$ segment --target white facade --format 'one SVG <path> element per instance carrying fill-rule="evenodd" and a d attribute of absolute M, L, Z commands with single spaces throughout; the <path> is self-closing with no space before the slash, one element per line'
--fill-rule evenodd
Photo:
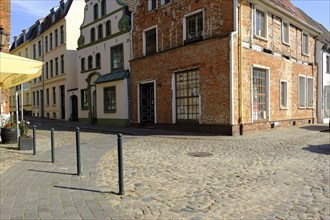
<path fill-rule="evenodd" d="M 128 80 L 129 76 L 130 44 L 129 25 L 130 18 L 127 5 L 121 1 L 113 0 L 115 1 L 86 1 L 85 16 L 84 21 L 81 26 L 81 34 L 79 42 L 77 61 L 78 75 L 77 79 L 78 89 L 75 94 L 78 98 L 78 110 L 79 120 L 116 127 L 127 127 L 129 123 Z M 110 101 L 113 106 L 108 106 Z M 90 36 L 94 33 L 94 37 Z M 114 96 L 110 97 L 110 93 Z"/>
<path fill-rule="evenodd" d="M 318 109 L 317 113 L 318 123 L 329 123 L 330 117 L 330 68 L 329 64 L 330 60 L 330 45 L 317 41 L 316 46 L 316 61 L 318 64 Z"/>
<path fill-rule="evenodd" d="M 45 18 L 38 21 L 29 29 L 25 38 L 24 33 L 20 35 L 20 39 L 14 42 L 12 53 L 16 54 L 20 53 L 22 56 L 26 46 L 27 53 L 29 58 L 38 60 L 44 62 L 42 77 L 33 80 L 29 87 L 29 99 L 32 106 L 32 115 L 36 117 L 42 117 L 65 120 L 70 120 L 71 114 L 70 103 L 67 94 L 67 90 L 77 89 L 77 83 L 76 79 L 77 71 L 76 67 L 77 53 L 77 41 L 80 33 L 79 28 L 83 20 L 83 12 L 85 5 L 85 1 L 75 0 L 61 0 L 59 6 L 51 9 L 49 14 Z M 21 46 L 17 47 L 19 42 L 24 42 Z"/>

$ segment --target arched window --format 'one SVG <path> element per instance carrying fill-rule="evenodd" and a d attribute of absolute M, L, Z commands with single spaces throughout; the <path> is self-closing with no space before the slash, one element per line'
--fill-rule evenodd
<path fill-rule="evenodd" d="M 85 58 L 82 58 L 81 61 L 81 72 L 85 71 Z"/>
<path fill-rule="evenodd" d="M 106 36 L 107 36 L 111 35 L 111 22 L 109 19 L 106 23 Z"/>
<path fill-rule="evenodd" d="M 103 37 L 103 26 L 101 23 L 98 27 L 98 39 L 104 38 Z"/>
<path fill-rule="evenodd" d="M 101 57 L 100 53 L 97 53 L 96 56 L 96 68 L 100 68 L 101 66 Z"/>
<path fill-rule="evenodd" d="M 104 16 L 106 13 L 106 0 L 102 0 L 101 5 L 101 16 Z"/>
<path fill-rule="evenodd" d="M 93 67 L 93 57 L 92 56 L 88 56 L 88 69 L 92 69 Z"/>
<path fill-rule="evenodd" d="M 90 32 L 90 36 L 91 42 L 94 42 L 95 40 L 95 28 L 92 28 Z"/>
<path fill-rule="evenodd" d="M 94 20 L 98 19 L 99 15 L 98 17 L 98 4 L 95 4 L 94 7 Z"/>

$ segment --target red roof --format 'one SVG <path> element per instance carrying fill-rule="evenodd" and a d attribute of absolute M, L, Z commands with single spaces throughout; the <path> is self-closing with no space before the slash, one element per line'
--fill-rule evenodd
<path fill-rule="evenodd" d="M 306 22 L 306 19 L 305 21 L 304 16 L 302 16 L 299 10 L 292 4 L 290 0 L 270 0 L 273 2 L 277 5 L 281 7 L 290 13 L 294 16 L 296 16 L 303 21 Z"/>

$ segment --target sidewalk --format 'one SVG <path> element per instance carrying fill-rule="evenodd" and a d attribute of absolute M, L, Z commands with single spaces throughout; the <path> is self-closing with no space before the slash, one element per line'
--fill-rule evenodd
<path fill-rule="evenodd" d="M 97 174 L 96 167 L 97 163 L 104 153 L 116 146 L 116 136 L 108 134 L 105 138 L 91 140 L 87 143 L 81 143 L 82 176 L 77 176 L 76 153 L 76 149 L 75 145 L 71 145 L 60 148 L 56 150 L 56 163 L 50 163 L 51 157 L 49 151 L 45 152 L 22 161 L 15 164 L 1 175 L 1 197 L 0 219 L 111 219 L 121 219 L 120 215 L 110 207 L 105 199 L 105 194 L 111 193 L 110 190 L 99 189 L 95 183 Z M 117 182 L 119 180 L 112 180 Z"/>

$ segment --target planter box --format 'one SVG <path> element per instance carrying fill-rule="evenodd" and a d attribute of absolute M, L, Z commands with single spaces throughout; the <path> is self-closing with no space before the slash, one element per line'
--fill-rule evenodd
<path fill-rule="evenodd" d="M 1 128 L 1 139 L 3 144 L 10 144 L 17 143 L 17 129 L 15 128 L 9 128 L 3 127 L 5 128 Z"/>
<path fill-rule="evenodd" d="M 31 137 L 24 137 L 20 136 L 19 139 L 19 148 L 17 149 L 22 150 L 32 150 L 33 146 L 33 138 Z"/>

